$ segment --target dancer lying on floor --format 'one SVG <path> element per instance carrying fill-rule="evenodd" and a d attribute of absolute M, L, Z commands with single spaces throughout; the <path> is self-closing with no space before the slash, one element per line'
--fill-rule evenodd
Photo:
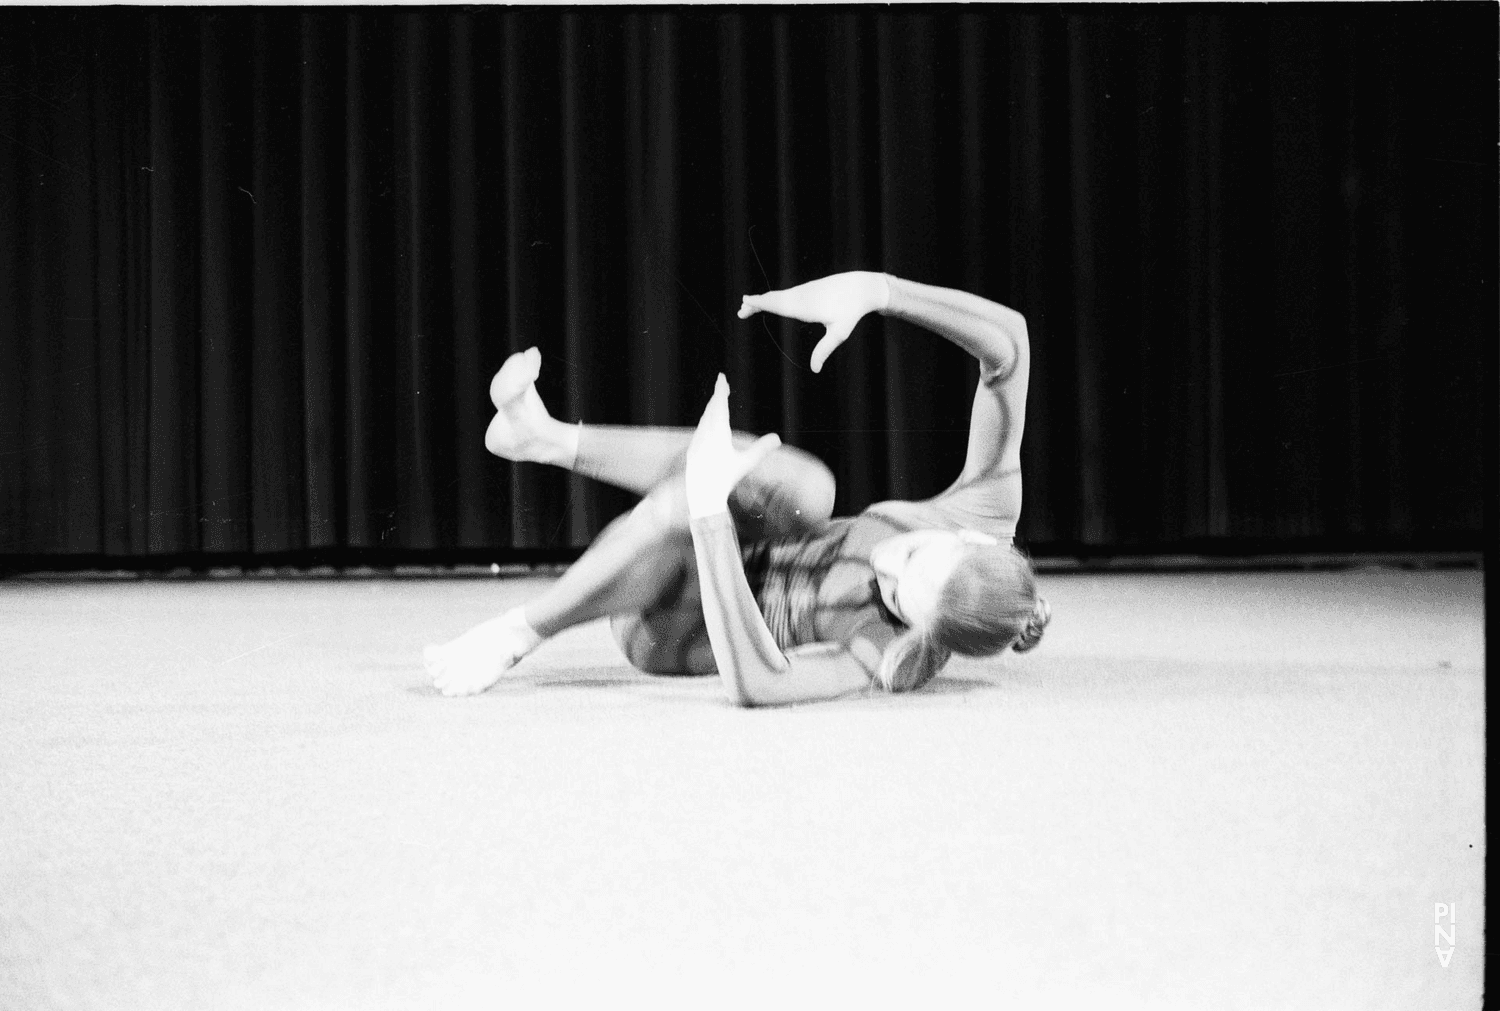
<path fill-rule="evenodd" d="M 832 519 L 834 476 L 819 460 L 768 435 L 758 439 L 729 432 L 727 384 L 722 375 L 697 430 L 567 425 L 550 417 L 534 387 L 541 360 L 536 348 L 511 356 L 490 384 L 497 413 L 485 437 L 488 450 L 510 460 L 549 463 L 634 491 L 644 499 L 605 529 L 581 558 L 543 595 L 424 653 L 428 673 L 446 696 L 481 693 L 545 639 L 572 626 L 608 615 L 617 641 L 633 666 L 653 674 L 720 674 L 732 699 L 746 706 L 818 701 L 873 690 L 906 691 L 924 686 L 954 653 L 980 657 L 1035 647 L 1051 615 L 1027 559 L 1011 546 L 1023 495 L 1019 460 L 1029 368 L 1027 329 L 1021 314 L 977 296 L 867 272 L 850 272 L 742 300 L 741 319 L 763 310 L 827 327 L 811 358 L 814 373 L 867 312 L 876 311 L 922 325 L 972 353 L 981 362 L 965 465 L 954 485 L 931 500 L 877 502 L 855 517 Z"/>

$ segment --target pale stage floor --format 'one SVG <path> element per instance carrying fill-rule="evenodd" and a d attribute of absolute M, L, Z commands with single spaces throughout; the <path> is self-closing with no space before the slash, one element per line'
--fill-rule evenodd
<path fill-rule="evenodd" d="M 1141 1008 L 1477 1008 L 1483 959 L 1484 763 L 1483 576 L 1479 571 L 1367 571 L 1045 577 L 1056 619 L 1036 653 L 956 665 L 919 695 L 750 712 L 727 705 L 715 680 L 663 680 L 631 672 L 600 623 L 548 642 L 507 682 L 480 698 L 446 700 L 424 682 L 419 650 L 539 591 L 545 578 L 168 581 L 9 580 L 0 596 L 0 1008 L 229 1009 L 526 1007 L 646 1000 L 660 1007 L 896 1005 Z M 1435 934 L 1437 903 L 1454 911 Z"/>

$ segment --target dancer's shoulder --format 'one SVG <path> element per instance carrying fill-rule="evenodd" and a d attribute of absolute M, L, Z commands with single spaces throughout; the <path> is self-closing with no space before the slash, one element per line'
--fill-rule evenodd
<path fill-rule="evenodd" d="M 936 529 L 957 530 L 963 525 L 933 500 L 917 502 L 904 500 L 886 500 L 874 503 L 865 509 L 858 517 L 870 524 L 880 524 L 890 528 L 890 535 L 918 529 Z"/>
<path fill-rule="evenodd" d="M 935 498 L 922 501 L 889 500 L 872 504 L 860 516 L 869 517 L 870 523 L 885 524 L 893 534 L 920 529 L 934 529 L 956 531 L 966 529 L 990 536 L 1001 542 L 1010 543 L 1015 537 L 1020 500 L 1018 479 L 1012 488 L 1001 487 L 998 494 L 988 486 L 977 486 L 952 489 Z"/>

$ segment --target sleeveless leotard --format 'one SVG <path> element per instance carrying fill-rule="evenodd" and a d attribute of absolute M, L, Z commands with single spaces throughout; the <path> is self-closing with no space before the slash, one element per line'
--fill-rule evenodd
<path fill-rule="evenodd" d="M 883 540 L 916 529 L 958 529 L 961 525 L 952 517 L 924 503 L 894 501 L 875 504 L 856 516 L 832 519 L 820 533 L 791 538 L 755 541 L 741 547 L 746 579 L 777 646 L 784 650 L 816 642 L 850 643 L 857 635 L 881 650 L 907 627 L 886 608 L 869 561 L 872 549 Z"/>

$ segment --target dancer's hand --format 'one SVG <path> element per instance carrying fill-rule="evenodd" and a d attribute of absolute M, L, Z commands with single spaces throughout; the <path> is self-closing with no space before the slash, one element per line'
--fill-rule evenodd
<path fill-rule="evenodd" d="M 831 353 L 848 338 L 858 321 L 867 313 L 884 309 L 889 301 L 889 286 L 884 274 L 860 271 L 832 275 L 783 290 L 744 296 L 738 315 L 742 320 L 762 310 L 806 322 L 823 323 L 826 333 L 815 347 L 811 357 L 811 370 L 817 374 Z"/>
<path fill-rule="evenodd" d="M 764 436 L 742 451 L 735 448 L 730 427 L 728 405 L 729 387 L 722 372 L 687 451 L 685 466 L 685 479 L 690 519 L 695 519 L 727 511 L 728 498 L 734 487 L 770 453 L 780 446 L 779 436 L 773 433 Z"/>

